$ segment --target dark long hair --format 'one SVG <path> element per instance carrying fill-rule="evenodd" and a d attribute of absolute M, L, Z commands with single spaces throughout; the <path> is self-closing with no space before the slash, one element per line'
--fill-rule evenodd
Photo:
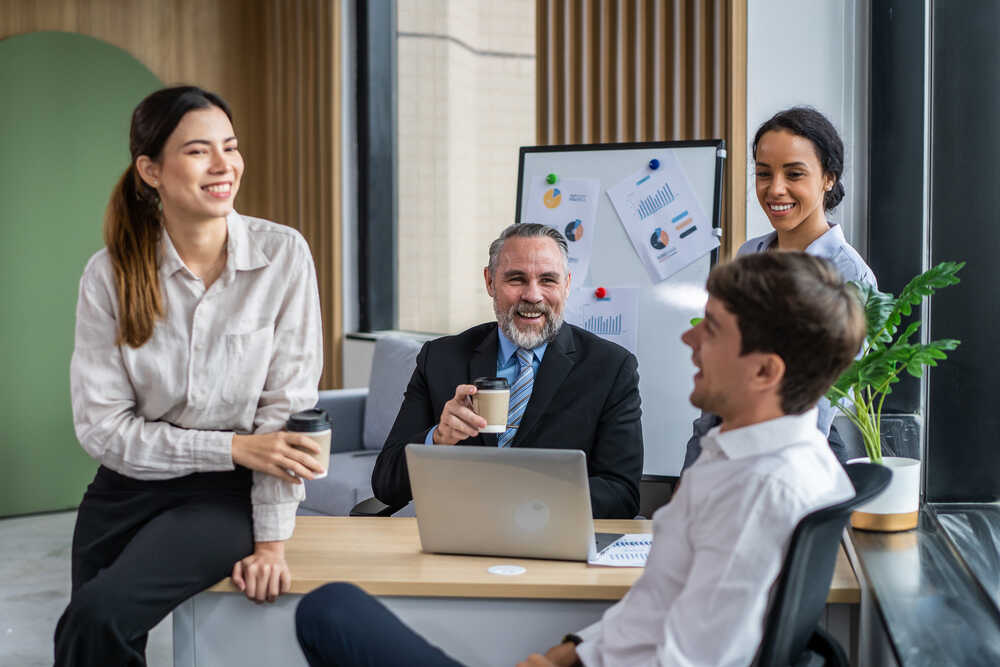
<path fill-rule="evenodd" d="M 160 158 L 164 144 L 188 111 L 218 107 L 232 120 L 231 110 L 221 97 L 193 86 L 180 86 L 161 89 L 148 96 L 133 110 L 130 133 L 130 163 L 113 190 L 107 207 L 104 224 L 104 238 L 112 263 L 119 307 L 118 345 L 124 343 L 134 348 L 141 347 L 152 335 L 156 320 L 164 314 L 157 269 L 157 253 L 161 230 L 160 202 L 157 191 L 141 179 L 136 168 L 136 159 L 144 154 L 155 161 Z"/>
<path fill-rule="evenodd" d="M 844 166 L 844 150 L 843 143 L 832 123 L 820 112 L 810 107 L 798 106 L 779 112 L 760 126 L 755 135 L 752 145 L 752 154 L 756 160 L 758 142 L 767 131 L 784 129 L 811 141 L 823 170 L 834 176 L 835 182 L 831 190 L 824 193 L 824 209 L 828 211 L 836 207 L 846 194 L 841 178 Z"/>

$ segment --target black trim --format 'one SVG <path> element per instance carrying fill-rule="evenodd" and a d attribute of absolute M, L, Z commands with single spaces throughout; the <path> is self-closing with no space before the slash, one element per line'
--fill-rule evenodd
<path fill-rule="evenodd" d="M 996 347 L 1000 295 L 997 250 L 1000 245 L 1000 230 L 996 223 L 1000 194 L 996 181 L 996 156 L 1000 143 L 997 120 L 1000 115 L 1000 63 L 996 56 L 996 27 L 1000 19 L 1000 4 L 993 2 L 932 2 L 931 31 L 930 226 L 931 265 L 944 261 L 967 261 L 960 274 L 961 284 L 945 288 L 931 299 L 930 339 L 961 339 L 961 345 L 928 374 L 926 481 L 926 502 L 993 502 L 1000 499 L 1000 458 L 996 453 L 1000 417 L 995 398 L 999 365 Z"/>
<path fill-rule="evenodd" d="M 870 125 L 868 182 L 869 216 L 867 228 L 869 264 L 878 280 L 880 289 L 897 295 L 910 279 L 921 272 L 923 257 L 922 237 L 924 170 L 923 152 L 924 142 L 923 116 L 924 102 L 924 3 L 882 0 L 871 3 L 869 106 Z M 905 373 L 885 402 L 884 409 L 888 412 L 912 413 L 920 411 L 920 381 Z"/>
<path fill-rule="evenodd" d="M 396 0 L 357 0 L 357 51 L 358 73 L 357 99 L 358 153 L 358 271 L 359 329 L 367 331 L 394 328 L 397 320 L 397 279 L 398 273 L 396 143 Z"/>

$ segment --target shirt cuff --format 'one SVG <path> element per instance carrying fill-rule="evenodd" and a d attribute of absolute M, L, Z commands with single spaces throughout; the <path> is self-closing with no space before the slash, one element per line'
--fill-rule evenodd
<path fill-rule="evenodd" d="M 253 526 L 255 542 L 285 541 L 293 535 L 295 521 L 295 515 L 299 502 L 285 502 L 274 504 L 258 504 L 253 506 Z"/>
<path fill-rule="evenodd" d="M 227 471 L 234 470 L 235 466 L 232 457 L 232 441 L 235 434 L 231 432 L 215 431 L 188 431 L 193 433 L 192 450 L 193 467 L 197 470 L 204 471 Z"/>
<path fill-rule="evenodd" d="M 599 637 L 601 628 L 602 621 L 598 621 L 575 633 L 583 642 L 594 641 Z"/>
<path fill-rule="evenodd" d="M 430 429 L 427 434 L 425 438 L 424 445 L 432 445 L 434 444 L 433 440 L 433 436 L 436 430 L 437 426 L 436 425 Z"/>

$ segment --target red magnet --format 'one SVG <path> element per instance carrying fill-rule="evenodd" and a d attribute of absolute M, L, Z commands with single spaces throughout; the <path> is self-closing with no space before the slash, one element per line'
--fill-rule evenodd
<path fill-rule="evenodd" d="M 607 294 L 607 290 L 603 287 L 599 287 L 595 290 L 594 294 L 596 298 L 601 299 L 605 298 Z"/>

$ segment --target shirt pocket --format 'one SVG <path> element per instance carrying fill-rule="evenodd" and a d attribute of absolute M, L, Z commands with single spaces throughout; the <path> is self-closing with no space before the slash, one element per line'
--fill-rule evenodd
<path fill-rule="evenodd" d="M 273 327 L 268 326 L 248 333 L 230 333 L 225 335 L 225 346 L 226 362 L 221 394 L 223 402 L 233 405 L 242 405 L 249 404 L 256 406 L 265 384 L 270 364 L 273 338 Z"/>

